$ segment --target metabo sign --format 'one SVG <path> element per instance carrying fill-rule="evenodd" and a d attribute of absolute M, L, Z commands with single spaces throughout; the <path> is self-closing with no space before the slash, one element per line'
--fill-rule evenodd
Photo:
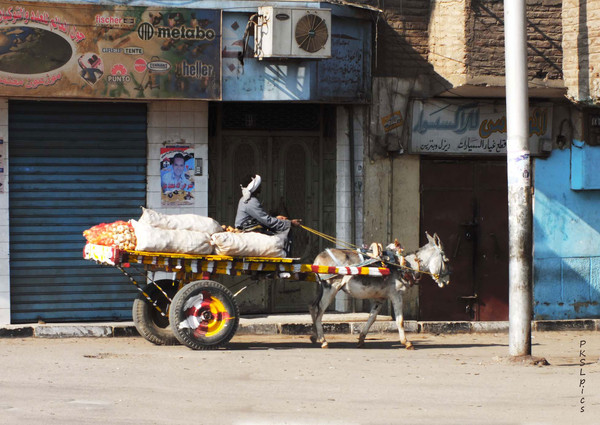
<path fill-rule="evenodd" d="M 189 28 L 182 26 L 178 28 L 160 27 L 156 27 L 149 23 L 142 23 L 138 28 L 138 35 L 141 40 L 147 41 L 151 40 L 155 36 L 160 39 L 194 40 L 206 40 L 211 41 L 216 38 L 216 31 L 211 28 L 205 29 L 199 26 L 193 28 Z"/>

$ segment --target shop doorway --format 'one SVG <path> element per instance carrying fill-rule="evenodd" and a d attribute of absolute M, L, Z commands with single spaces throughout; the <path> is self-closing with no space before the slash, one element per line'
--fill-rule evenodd
<path fill-rule="evenodd" d="M 209 214 L 221 223 L 233 226 L 238 202 L 241 196 L 240 181 L 247 174 L 260 174 L 263 182 L 260 198 L 266 210 L 273 215 L 281 214 L 291 218 L 301 218 L 306 226 L 331 234 L 335 232 L 335 140 L 324 120 L 331 115 L 320 105 L 220 104 L 211 109 L 211 117 L 218 117 L 219 127 L 209 140 Z M 312 282 L 296 282 L 288 280 L 252 284 L 238 299 L 242 313 L 279 312 L 305 312 L 315 293 L 316 285 Z M 304 262 L 311 262 L 323 247 L 323 240 L 301 229 L 293 229 L 292 255 Z M 223 282 L 235 290 L 244 285 L 239 277 Z"/>
<path fill-rule="evenodd" d="M 420 286 L 420 320 L 466 320 L 489 321 L 508 319 L 508 204 L 505 160 L 471 159 L 458 159 L 454 160 L 425 158 L 421 162 L 421 242 L 426 243 L 424 231 L 439 233 L 452 268 L 451 285 L 440 290 L 428 277 Z"/>
<path fill-rule="evenodd" d="M 147 118 L 146 105 L 141 103 L 49 102 L 51 101 L 9 101 L 9 146 L 10 168 L 9 184 L 11 316 L 11 323 L 131 320 L 131 303 L 138 292 L 124 275 L 114 268 L 95 265 L 81 256 L 85 241 L 81 232 L 95 225 L 138 216 L 146 201 L 146 124 Z"/>

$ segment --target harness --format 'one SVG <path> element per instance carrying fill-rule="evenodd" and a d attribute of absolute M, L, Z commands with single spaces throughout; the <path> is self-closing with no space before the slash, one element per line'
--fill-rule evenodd
<path fill-rule="evenodd" d="M 361 262 L 349 266 L 341 263 L 333 254 L 330 248 L 326 248 L 325 250 L 337 267 L 363 267 L 371 265 L 375 263 L 384 263 L 379 259 L 370 257 L 366 260 L 363 254 L 366 253 L 361 250 L 357 250 L 358 255 L 361 259 Z M 339 275 L 335 274 L 319 274 L 319 278 L 322 280 L 327 280 Z"/>
<path fill-rule="evenodd" d="M 379 257 L 374 258 L 365 248 L 356 250 L 361 259 L 360 263 L 351 265 L 350 267 L 355 267 L 368 266 L 377 263 L 381 263 L 382 267 L 402 269 L 401 278 L 411 287 L 420 282 L 423 274 L 428 274 L 437 280 L 450 274 L 448 271 L 440 274 L 432 273 L 421 269 L 420 265 L 421 259 L 416 256 L 414 260 L 417 265 L 416 269 L 409 265 L 404 254 L 398 255 L 399 263 L 395 262 L 396 254 L 388 251 L 383 251 Z M 333 254 L 331 250 L 327 247 L 326 251 L 330 257 L 338 267 L 344 266 L 348 266 L 341 263 Z M 327 280 L 337 276 L 336 274 L 328 274 L 324 275 L 320 275 L 320 279 Z M 364 254 L 370 257 L 366 260 Z"/>
<path fill-rule="evenodd" d="M 450 271 L 446 270 L 441 273 L 432 273 L 427 271 L 421 270 L 420 264 L 421 260 L 415 255 L 415 261 L 417 265 L 416 270 L 408 265 L 404 254 L 402 254 L 403 250 L 396 240 L 396 244 L 400 251 L 399 259 L 401 263 L 396 263 L 396 257 L 395 253 L 381 250 L 381 244 L 376 244 L 378 247 L 377 251 L 381 251 L 380 255 L 374 258 L 374 254 L 368 254 L 367 250 L 354 245 L 305 226 L 301 224 L 301 228 L 307 231 L 325 239 L 339 246 L 344 246 L 348 249 L 356 249 L 360 257 L 362 262 L 358 264 L 349 267 L 369 265 L 379 261 L 385 267 L 390 267 L 399 268 L 404 270 L 402 277 L 411 286 L 418 283 L 421 279 L 423 274 L 427 274 L 431 276 L 436 280 L 446 277 L 450 275 Z M 343 266 L 333 255 L 329 249 L 326 249 L 329 255 L 337 266 Z M 327 280 L 337 275 L 322 275 L 321 279 Z M 365 262 L 363 254 L 369 255 L 370 259 Z"/>
<path fill-rule="evenodd" d="M 422 272 L 420 266 L 421 260 L 415 256 L 415 261 L 417 264 L 417 268 L 416 270 L 411 267 L 407 266 L 407 262 L 405 256 L 401 254 L 399 257 L 400 261 L 399 267 L 403 269 L 404 271 L 402 275 L 403 280 L 408 282 L 409 287 L 419 283 L 422 277 Z"/>

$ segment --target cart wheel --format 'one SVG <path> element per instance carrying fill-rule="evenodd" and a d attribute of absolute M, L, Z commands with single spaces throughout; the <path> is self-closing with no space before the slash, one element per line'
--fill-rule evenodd
<path fill-rule="evenodd" d="M 226 287 L 215 281 L 204 280 L 190 283 L 181 289 L 174 297 L 170 311 L 171 328 L 176 338 L 183 344 L 195 350 L 207 350 L 219 348 L 230 340 L 236 332 L 239 321 L 239 309 L 231 293 Z"/>
<path fill-rule="evenodd" d="M 141 336 L 150 342 L 159 345 L 177 345 L 179 342 L 173 333 L 169 325 L 169 318 L 162 316 L 156 308 L 141 294 L 133 301 L 132 315 L 135 326 Z M 168 315 L 170 304 L 168 300 L 156 286 L 151 283 L 143 289 L 152 299 L 156 301 L 158 307 Z M 177 292 L 179 283 L 170 279 L 156 281 L 157 285 L 172 299 Z"/>

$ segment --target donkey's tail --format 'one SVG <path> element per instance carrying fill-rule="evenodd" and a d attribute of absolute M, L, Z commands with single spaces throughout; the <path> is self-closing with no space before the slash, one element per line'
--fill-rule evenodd
<path fill-rule="evenodd" d="M 315 315 L 318 315 L 320 312 L 320 303 L 322 299 L 324 292 L 324 284 L 326 284 L 326 281 L 322 280 L 319 276 L 320 275 L 315 273 L 318 290 L 317 294 L 315 298 L 311 304 L 311 310 L 313 310 Z"/>

